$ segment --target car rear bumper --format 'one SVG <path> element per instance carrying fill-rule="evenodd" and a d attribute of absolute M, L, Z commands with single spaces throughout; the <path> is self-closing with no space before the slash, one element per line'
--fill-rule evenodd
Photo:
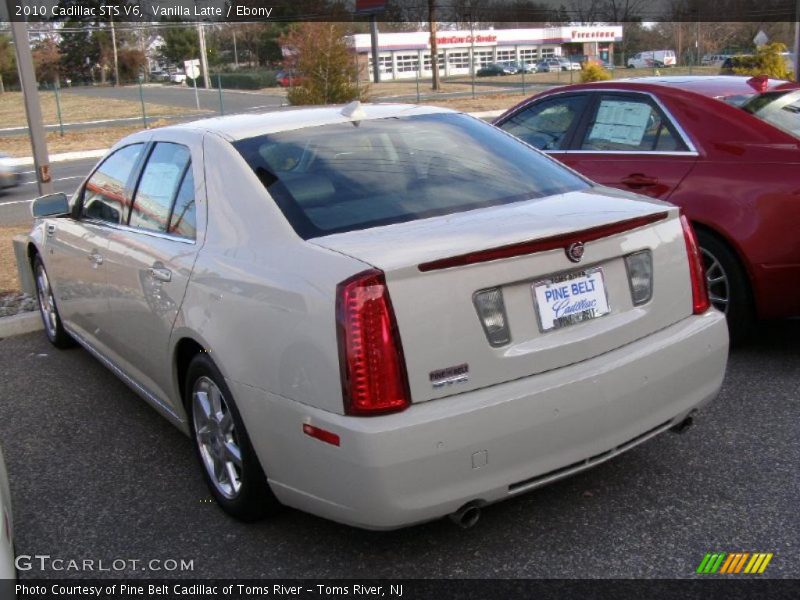
<path fill-rule="evenodd" d="M 336 415 L 233 382 L 233 391 L 275 494 L 283 503 L 336 521 L 372 529 L 391 529 L 445 516 L 469 502 L 490 503 L 511 497 L 605 460 L 665 430 L 714 398 L 722 383 L 727 359 L 728 339 L 724 317 L 714 309 L 701 316 L 688 318 L 650 336 L 595 358 L 549 372 L 479 390 L 414 405 L 400 414 L 368 418 Z M 304 422 L 337 434 L 341 441 L 338 447 L 302 434 Z"/>

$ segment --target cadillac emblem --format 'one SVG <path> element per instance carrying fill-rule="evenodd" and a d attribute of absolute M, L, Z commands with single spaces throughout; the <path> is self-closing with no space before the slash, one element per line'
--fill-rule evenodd
<path fill-rule="evenodd" d="M 583 242 L 575 242 L 564 248 L 568 259 L 573 262 L 576 263 L 580 262 L 584 254 L 584 246 Z"/>

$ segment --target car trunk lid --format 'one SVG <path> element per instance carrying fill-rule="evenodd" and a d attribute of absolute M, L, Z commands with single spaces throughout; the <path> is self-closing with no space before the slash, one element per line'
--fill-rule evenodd
<path fill-rule="evenodd" d="M 692 300 L 686 251 L 677 209 L 661 203 L 602 187 L 506 205 L 316 238 L 309 242 L 357 259 L 384 271 L 404 351 L 412 402 L 420 402 L 501 383 L 583 361 L 633 341 L 692 314 Z M 543 294 L 562 285 L 597 286 L 593 294 L 607 314 L 578 322 L 560 321 L 555 325 Z M 501 289 L 510 339 L 497 347 L 491 345 L 475 303 L 475 293 L 492 288 Z M 640 251 L 651 252 L 654 284 L 652 299 L 639 306 L 634 306 L 624 257 Z M 576 263 L 568 257 L 565 248 L 582 241 L 584 253 Z"/>

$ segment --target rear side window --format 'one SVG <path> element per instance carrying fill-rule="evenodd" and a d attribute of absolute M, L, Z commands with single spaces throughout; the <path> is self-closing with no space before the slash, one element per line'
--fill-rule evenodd
<path fill-rule="evenodd" d="M 124 223 L 127 219 L 127 210 L 129 202 L 126 196 L 126 186 L 145 144 L 138 143 L 121 148 L 106 158 L 89 179 L 84 188 L 81 214 L 83 218 L 99 220 L 115 224 Z"/>
<path fill-rule="evenodd" d="M 465 115 L 448 113 L 350 122 L 276 133 L 237 141 L 233 144 L 267 189 L 297 233 L 305 239 L 330 234 L 402 222 L 531 199 L 590 187 L 586 182 L 554 161 L 540 154 L 492 126 Z"/>
<path fill-rule="evenodd" d="M 684 151 L 688 149 L 661 111 L 654 106 L 648 99 L 625 96 L 601 96 L 594 118 L 587 131 L 581 146 L 581 150 L 610 151 Z"/>
<path fill-rule="evenodd" d="M 586 105 L 587 99 L 586 95 L 576 95 L 543 100 L 518 113 L 500 125 L 502 129 L 540 150 L 561 149 L 567 133 L 580 116 Z"/>
<path fill-rule="evenodd" d="M 196 212 L 195 191 L 194 180 L 190 164 L 189 166 L 177 194 L 170 220 L 169 227 L 169 233 L 178 236 L 189 239 L 195 239 L 196 235 Z"/>
<path fill-rule="evenodd" d="M 157 232 L 167 232 L 171 210 L 183 178 L 190 164 L 190 150 L 185 146 L 173 143 L 159 142 L 153 148 L 141 175 L 135 195 L 129 225 L 136 228 Z"/>

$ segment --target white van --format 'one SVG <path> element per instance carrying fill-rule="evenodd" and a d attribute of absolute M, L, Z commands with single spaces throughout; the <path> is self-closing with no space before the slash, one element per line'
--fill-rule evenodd
<path fill-rule="evenodd" d="M 627 68 L 639 68 L 668 67 L 676 65 L 676 56 L 674 50 L 655 50 L 651 51 L 640 52 L 627 60 Z"/>

